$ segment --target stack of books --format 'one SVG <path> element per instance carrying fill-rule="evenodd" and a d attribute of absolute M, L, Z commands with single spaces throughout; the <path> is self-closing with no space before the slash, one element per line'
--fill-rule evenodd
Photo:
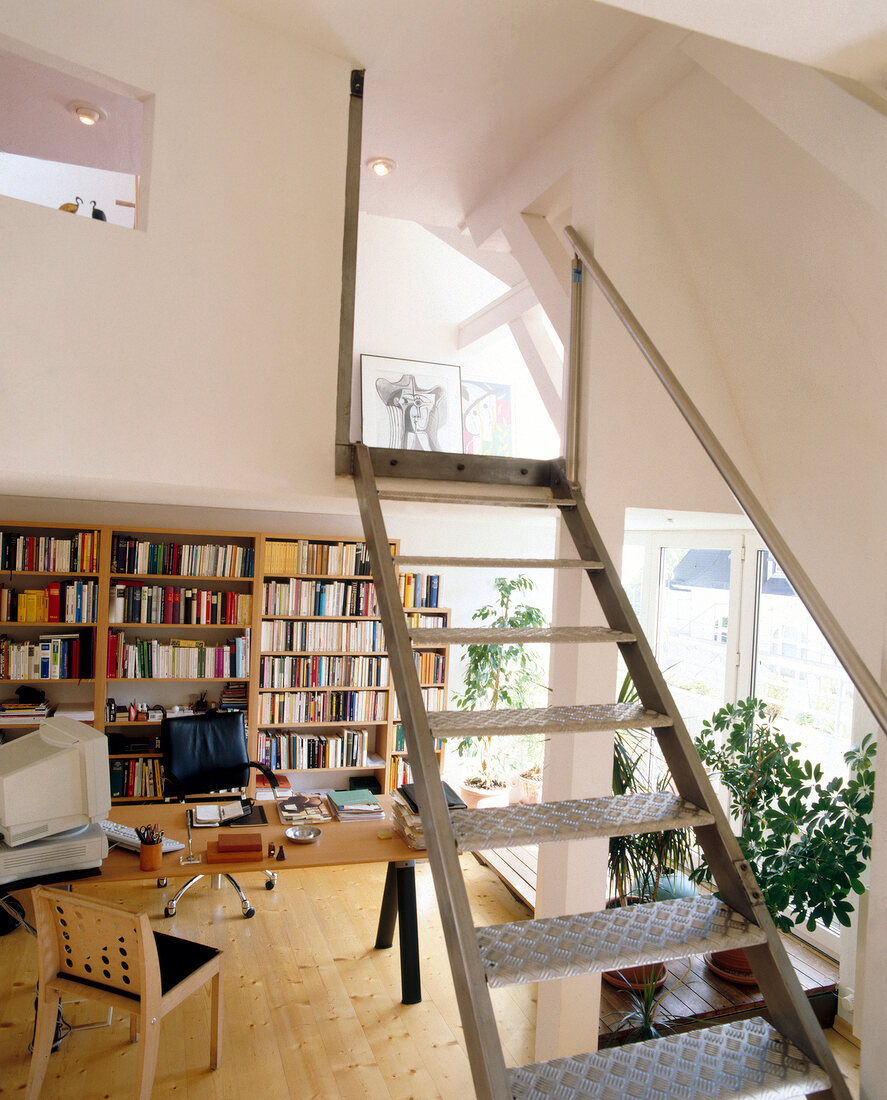
<path fill-rule="evenodd" d="M 56 708 L 54 704 L 44 702 L 38 703 L 22 702 L 16 697 L 0 701 L 0 724 L 7 725 L 15 724 L 20 725 L 33 725 L 39 723 L 53 714 Z"/>
<path fill-rule="evenodd" d="M 300 792 L 286 799 L 275 802 L 281 823 L 285 825 L 306 824 L 322 824 L 332 821 L 332 816 L 321 792 Z"/>
<path fill-rule="evenodd" d="M 367 789 L 357 789 L 342 791 L 331 791 L 326 795 L 333 814 L 339 821 L 355 821 L 384 818 L 384 810 L 372 792 Z"/>

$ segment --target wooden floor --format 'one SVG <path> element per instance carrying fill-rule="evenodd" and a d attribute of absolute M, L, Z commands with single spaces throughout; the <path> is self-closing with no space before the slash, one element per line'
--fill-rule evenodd
<path fill-rule="evenodd" d="M 181 902 L 175 919 L 162 919 L 165 892 L 150 886 L 92 886 L 79 889 L 150 913 L 159 928 L 209 942 L 225 950 L 224 1033 L 221 1069 L 208 1069 L 208 997 L 194 996 L 163 1020 L 160 1057 L 153 1098 L 176 1096 L 189 1100 L 251 1100 L 256 1097 L 332 1100 L 466 1100 L 474 1094 L 428 866 L 416 866 L 424 1001 L 416 1006 L 400 1005 L 399 951 L 373 949 L 384 872 L 382 867 L 317 869 L 282 873 L 277 890 L 267 893 L 254 873 L 241 876 L 258 914 L 251 921 L 242 920 L 237 898 L 227 886 L 216 892 L 203 882 Z M 136 1058 L 125 1023 L 117 1019 L 111 1028 L 70 1035 L 52 1057 L 42 1096 L 48 1100 L 116 1100 L 133 1094 Z M 33 1012 L 36 941 L 20 929 L 0 939 L 0 1096 L 21 1095 L 27 1075 Z M 536 1003 L 535 984 L 491 991 L 509 1065 L 532 1061 Z M 462 857 L 476 922 L 485 924 L 526 918 L 530 913 L 490 870 L 471 857 Z M 853 1088 L 855 1049 L 835 1035 L 834 1044 Z M 65 1018 L 73 1024 L 96 1018 L 96 1005 L 66 1005 Z"/>

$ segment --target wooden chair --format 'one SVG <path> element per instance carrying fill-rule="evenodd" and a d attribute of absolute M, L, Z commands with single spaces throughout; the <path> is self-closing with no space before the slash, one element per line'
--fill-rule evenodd
<path fill-rule="evenodd" d="M 161 1018 L 211 979 L 211 1022 L 210 1065 L 214 1070 L 219 1065 L 222 1016 L 221 993 L 221 951 L 201 943 L 153 931 L 146 913 L 136 914 L 119 905 L 97 901 L 56 889 L 35 887 L 33 893 L 38 944 L 38 1002 L 34 1044 L 27 1089 L 28 1100 L 37 1100 L 45 1077 L 56 1026 L 59 999 L 94 1000 L 130 1015 L 130 1041 L 141 1038 L 138 1073 L 138 1098 L 150 1099 L 156 1066 Z"/>

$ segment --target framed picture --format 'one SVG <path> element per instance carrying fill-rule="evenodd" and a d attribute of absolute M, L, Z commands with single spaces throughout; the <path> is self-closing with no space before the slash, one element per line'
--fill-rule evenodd
<path fill-rule="evenodd" d="M 403 449 L 462 453 L 462 418 L 460 370 L 459 366 L 361 354 L 362 441 L 369 446 Z"/>
<path fill-rule="evenodd" d="M 503 456 L 512 456 L 511 386 L 504 384 L 462 380 L 463 429 L 464 453 Z"/>

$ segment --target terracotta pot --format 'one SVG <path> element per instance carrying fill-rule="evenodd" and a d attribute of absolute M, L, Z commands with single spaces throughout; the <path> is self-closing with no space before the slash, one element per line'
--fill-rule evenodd
<path fill-rule="evenodd" d="M 504 806 L 508 805 L 508 788 L 504 786 L 502 788 L 488 789 L 474 787 L 463 783 L 460 787 L 460 793 L 468 808 L 480 808 Z"/>
<path fill-rule="evenodd" d="M 607 983 L 618 989 L 630 989 L 637 992 L 644 990 L 652 981 L 657 989 L 663 985 L 667 977 L 667 972 L 664 963 L 659 962 L 640 966 L 625 967 L 617 971 L 603 972 L 602 977 Z"/>
<path fill-rule="evenodd" d="M 704 961 L 711 971 L 724 979 L 738 985 L 749 986 L 758 985 L 744 949 L 738 948 L 708 953 L 704 954 Z"/>

